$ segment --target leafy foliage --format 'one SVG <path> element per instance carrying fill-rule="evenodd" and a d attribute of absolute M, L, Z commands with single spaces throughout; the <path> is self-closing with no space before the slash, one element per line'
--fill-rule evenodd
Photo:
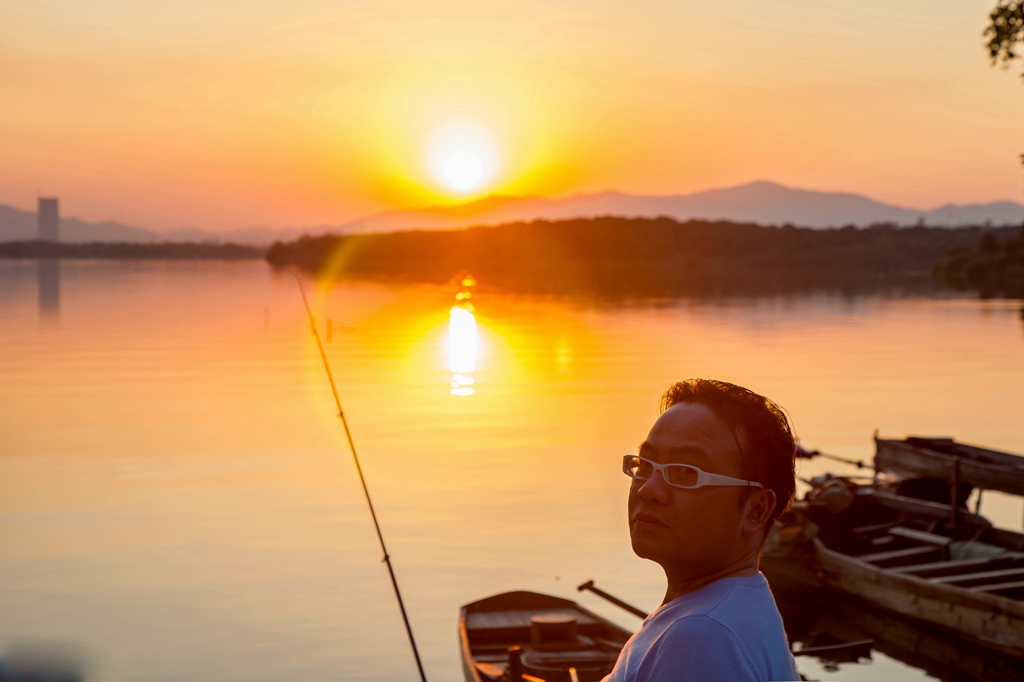
<path fill-rule="evenodd" d="M 1000 0 L 989 16 L 990 22 L 983 35 L 988 38 L 987 48 L 993 65 L 1000 64 L 1006 65 L 1021 56 L 1017 51 L 1019 43 L 1024 43 L 1024 0 Z"/>
<path fill-rule="evenodd" d="M 1010 235 L 1003 243 L 991 232 L 982 233 L 977 248 L 958 248 L 951 251 L 945 262 L 937 266 L 933 273 L 937 280 L 948 286 L 963 290 L 976 290 L 985 298 L 1003 296 L 1011 298 L 1024 298 L 1024 225 L 1017 236 Z"/>
<path fill-rule="evenodd" d="M 446 284 L 456 272 L 470 271 L 486 289 L 503 289 L 521 292 L 588 295 L 600 298 L 741 295 L 760 295 L 813 290 L 852 293 L 885 290 L 927 290 L 936 285 L 929 273 L 953 249 L 971 249 L 987 231 L 986 247 L 996 250 L 1017 228 L 899 228 L 890 225 L 822 230 L 790 226 L 770 227 L 741 223 L 605 217 L 548 222 L 540 221 L 446 231 L 416 231 L 384 234 L 308 237 L 270 247 L 266 258 L 272 265 L 283 267 L 295 265 L 326 278 L 374 278 Z"/>
<path fill-rule="evenodd" d="M 1007 66 L 1014 60 L 1021 56 L 1017 51 L 1018 43 L 1024 43 L 1024 0 L 998 0 L 998 5 L 989 13 L 990 23 L 982 35 L 988 38 L 987 48 L 993 65 L 1001 64 Z M 1024 165 L 1024 154 L 1020 154 L 1021 165 Z"/>

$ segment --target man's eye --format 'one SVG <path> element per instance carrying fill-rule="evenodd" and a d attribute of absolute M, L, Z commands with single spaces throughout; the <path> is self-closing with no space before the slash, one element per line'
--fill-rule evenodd
<path fill-rule="evenodd" d="M 654 469 L 650 464 L 642 460 L 638 460 L 638 461 L 635 467 L 637 475 L 644 478 L 650 477 L 653 473 Z"/>
<path fill-rule="evenodd" d="M 686 466 L 674 466 L 669 468 L 669 479 L 671 483 L 678 485 L 689 487 L 695 486 L 698 481 L 698 473 L 696 469 Z"/>

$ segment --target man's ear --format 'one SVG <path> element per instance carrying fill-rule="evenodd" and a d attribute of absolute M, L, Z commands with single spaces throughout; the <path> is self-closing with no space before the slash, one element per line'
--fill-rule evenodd
<path fill-rule="evenodd" d="M 765 488 L 758 490 L 749 496 L 744 509 L 743 530 L 749 534 L 760 533 L 770 521 L 776 505 L 776 495 L 773 490 Z"/>

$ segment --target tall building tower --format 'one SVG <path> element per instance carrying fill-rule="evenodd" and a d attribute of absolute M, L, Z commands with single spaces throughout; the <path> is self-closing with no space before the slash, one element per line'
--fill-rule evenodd
<path fill-rule="evenodd" d="M 59 207 L 57 198 L 44 198 L 40 197 L 38 201 L 38 237 L 40 240 L 57 242 L 60 238 L 60 228 Z"/>

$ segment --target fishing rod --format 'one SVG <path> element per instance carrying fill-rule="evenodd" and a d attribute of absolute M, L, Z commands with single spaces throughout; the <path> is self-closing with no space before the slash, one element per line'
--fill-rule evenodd
<path fill-rule="evenodd" d="M 383 561 L 386 565 L 413 653 L 421 681 L 427 681 L 413 633 L 382 533 L 371 499 L 354 443 L 340 400 L 323 344 L 317 330 L 316 322 L 310 307 L 299 275 L 295 271 L 295 276 L 309 321 L 312 334 L 315 340 L 326 371 L 327 376 L 338 411 L 338 417 L 342 422 L 348 443 L 369 509 L 383 555 Z"/>

